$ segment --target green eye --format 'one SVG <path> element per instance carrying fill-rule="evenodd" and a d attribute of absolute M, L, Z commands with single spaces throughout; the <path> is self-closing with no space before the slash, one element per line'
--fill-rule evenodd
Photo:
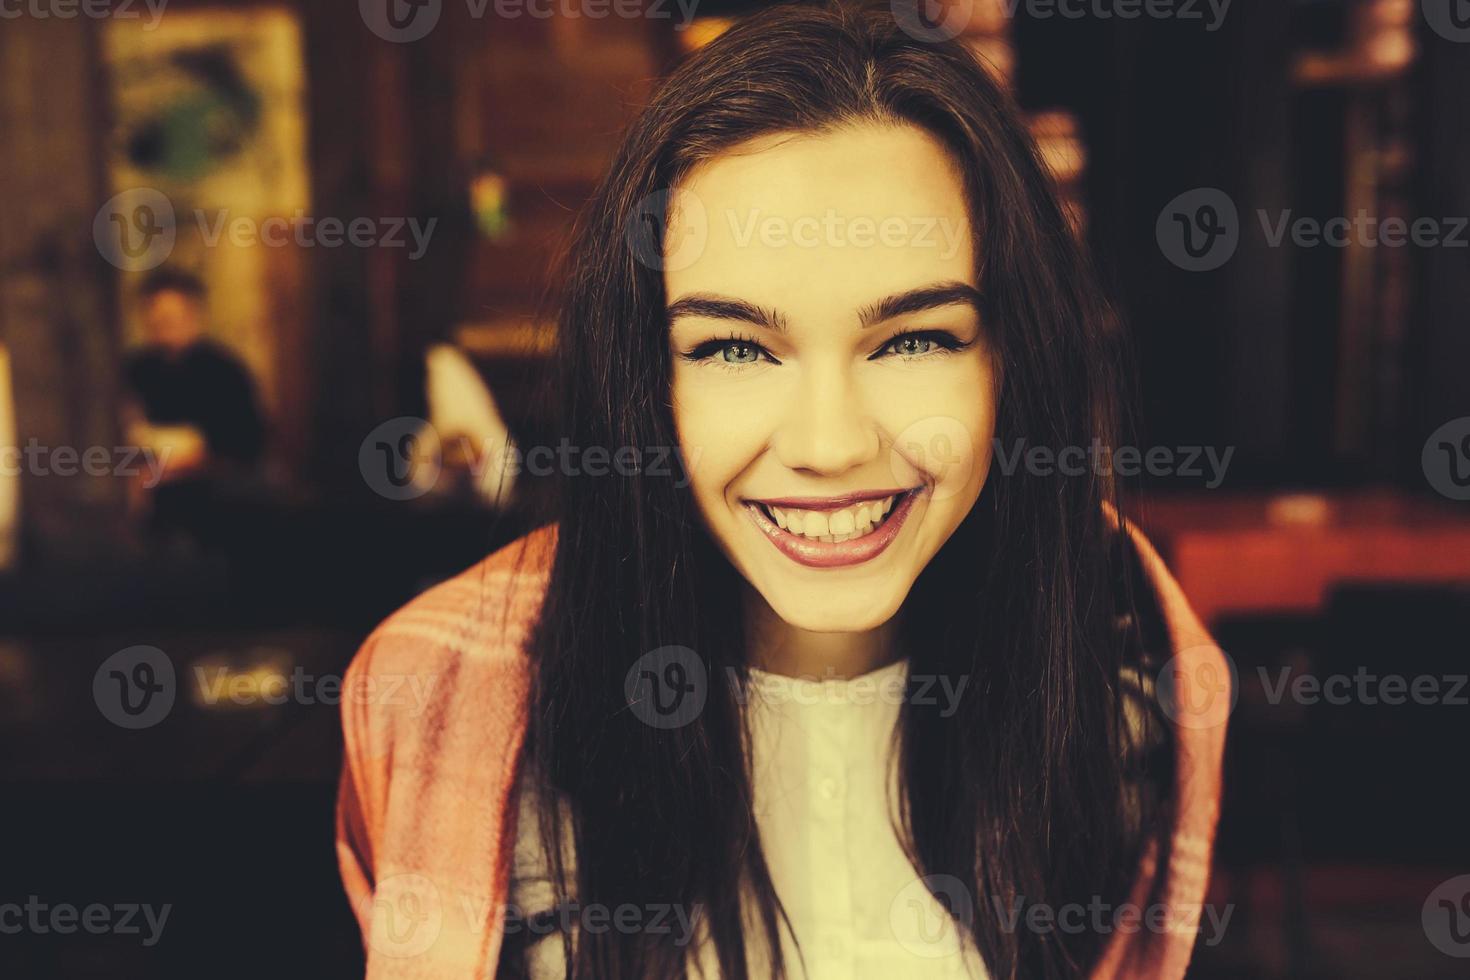
<path fill-rule="evenodd" d="M 894 341 L 894 349 L 896 353 L 907 356 L 927 354 L 934 346 L 934 340 L 921 335 L 909 335 Z"/>
<path fill-rule="evenodd" d="M 887 356 L 912 357 L 923 357 L 968 348 L 969 342 L 961 342 L 953 333 L 941 330 L 925 330 L 905 333 L 892 337 L 868 359 L 874 360 Z"/>
<path fill-rule="evenodd" d="M 720 358 L 727 363 L 740 364 L 754 363 L 760 359 L 759 348 L 751 344 L 742 342 L 731 342 L 720 348 Z"/>
<path fill-rule="evenodd" d="M 753 340 L 737 337 L 726 337 L 707 341 L 680 355 L 687 360 L 693 362 L 710 362 L 733 366 L 744 366 L 753 365 L 765 360 L 777 363 L 761 345 Z"/>

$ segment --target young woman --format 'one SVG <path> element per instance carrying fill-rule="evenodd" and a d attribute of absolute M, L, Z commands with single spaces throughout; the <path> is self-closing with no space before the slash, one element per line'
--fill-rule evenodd
<path fill-rule="evenodd" d="M 367 641 L 348 673 L 338 851 L 375 977 L 1180 977 L 1189 958 L 1203 899 L 1217 808 L 1224 717 L 1155 684 L 1224 674 L 1224 663 L 1149 545 L 1123 522 L 1103 447 L 1119 445 L 1120 343 L 1017 111 L 964 46 L 912 37 L 886 13 L 804 7 L 769 10 L 739 24 L 680 67 L 635 123 L 576 229 L 560 322 L 563 471 L 555 521 L 399 611 Z"/>

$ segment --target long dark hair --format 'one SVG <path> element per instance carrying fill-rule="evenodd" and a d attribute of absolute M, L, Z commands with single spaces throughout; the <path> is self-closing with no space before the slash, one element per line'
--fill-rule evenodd
<path fill-rule="evenodd" d="M 1105 934 L 1009 929 L 1001 909 L 1126 901 L 1148 839 L 1167 845 L 1169 794 L 1139 790 L 1170 785 L 1169 759 L 1137 752 L 1136 725 L 1165 727 L 1146 714 L 1130 728 L 1125 705 L 1149 644 L 1129 583 L 1136 573 L 1107 504 L 1118 504 L 1116 483 L 1095 467 L 1084 477 L 1023 467 L 991 475 L 973 510 L 914 585 L 899 618 L 912 676 L 969 677 L 965 695 L 951 715 L 906 700 L 899 725 L 901 837 L 925 883 L 969 931 L 994 978 L 1077 976 L 1098 960 Z M 691 166 L 749 138 L 778 131 L 814 132 L 861 121 L 912 123 L 943 141 L 966 176 L 986 328 L 1001 369 L 996 432 L 1000 446 L 1117 446 L 1123 357 L 1103 299 L 1015 106 L 962 43 L 919 41 L 882 9 L 794 6 L 770 9 L 742 21 L 681 65 L 637 118 L 575 231 L 562 293 L 559 387 L 562 435 L 576 447 L 632 447 L 646 464 L 678 444 L 669 395 L 671 370 L 662 273 L 637 249 L 634 225 Z M 747 942 L 762 941 L 779 975 L 785 918 L 762 855 L 753 812 L 744 716 L 745 650 L 738 574 L 708 539 L 676 456 L 667 470 L 562 481 L 555 508 L 560 527 L 550 586 L 529 649 L 536 673 L 523 772 L 567 804 L 542 807 L 541 837 L 581 906 L 664 903 L 697 908 L 724 977 L 748 977 Z M 628 673 L 648 652 L 675 645 L 695 650 L 708 672 L 703 710 L 677 728 L 646 725 L 628 703 Z M 689 952 L 664 933 L 607 931 L 562 937 L 570 975 L 600 978 L 682 976 Z M 755 898 L 758 922 L 743 920 L 741 891 Z M 574 845 L 570 866 L 558 845 L 566 832 Z"/>

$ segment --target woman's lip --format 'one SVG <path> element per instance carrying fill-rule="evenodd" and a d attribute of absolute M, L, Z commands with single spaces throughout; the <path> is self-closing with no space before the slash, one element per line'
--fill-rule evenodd
<path fill-rule="evenodd" d="M 770 520 L 758 505 L 753 502 L 746 503 L 745 508 L 758 528 L 779 551 L 792 560 L 805 566 L 819 568 L 843 567 L 869 561 L 886 549 L 898 535 L 919 494 L 919 490 L 907 491 L 896 491 L 902 495 L 895 504 L 886 521 L 870 533 L 861 537 L 841 542 L 825 542 L 813 540 L 786 531 Z"/>
<path fill-rule="evenodd" d="M 742 502 L 763 504 L 768 507 L 788 508 L 804 510 L 821 511 L 837 510 L 867 501 L 893 497 L 903 494 L 916 488 L 911 487 L 872 491 L 862 491 L 834 497 L 747 498 Z"/>

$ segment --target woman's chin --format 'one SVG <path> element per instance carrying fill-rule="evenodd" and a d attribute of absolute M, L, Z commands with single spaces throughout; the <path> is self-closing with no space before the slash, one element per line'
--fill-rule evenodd
<path fill-rule="evenodd" d="M 816 589 L 800 596 L 763 594 L 766 601 L 779 618 L 792 628 L 816 633 L 860 633 L 878 629 L 893 617 L 903 602 L 904 594 L 869 594 L 863 590 L 843 589 L 835 585 L 830 589 Z"/>

